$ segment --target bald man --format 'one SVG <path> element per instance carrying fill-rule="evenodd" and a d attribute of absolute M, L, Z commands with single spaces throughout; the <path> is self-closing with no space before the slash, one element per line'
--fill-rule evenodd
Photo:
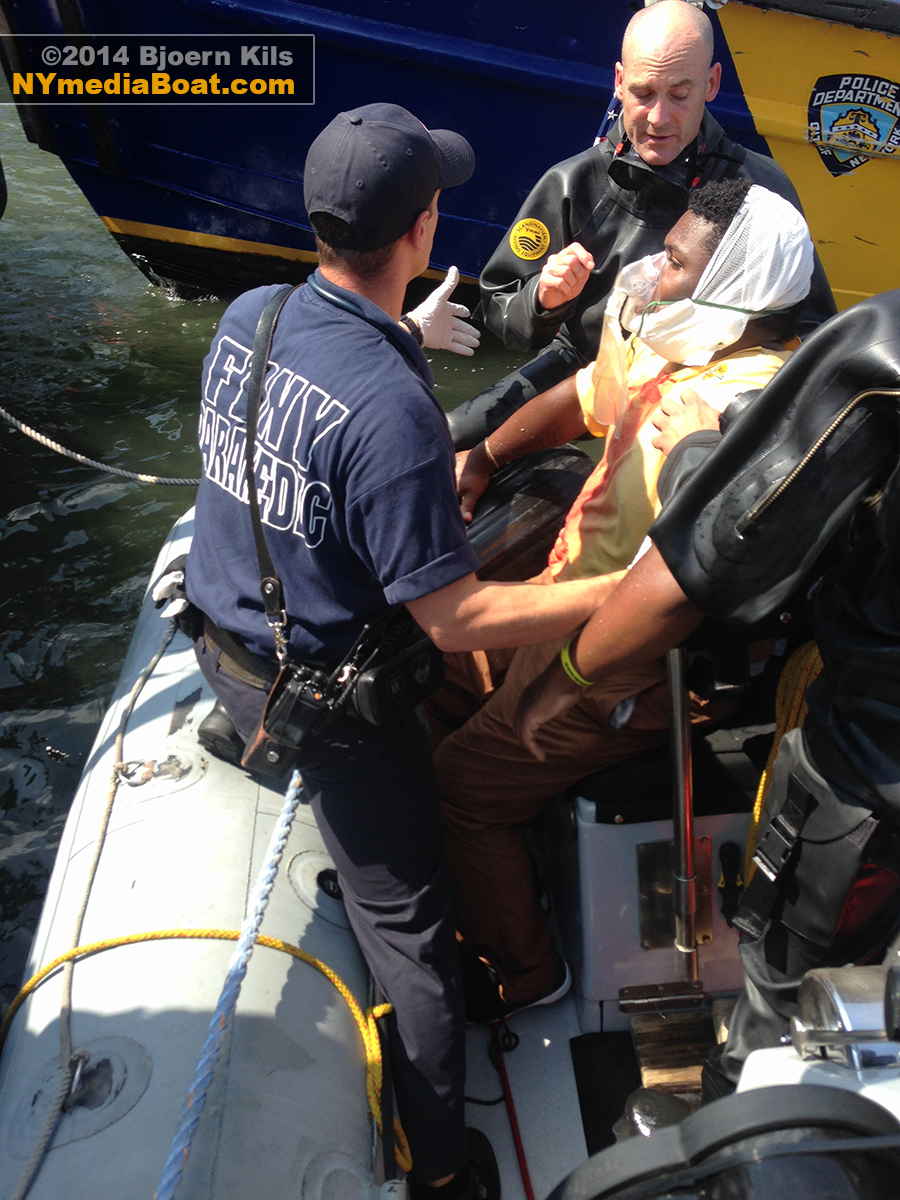
<path fill-rule="evenodd" d="M 596 358 L 606 300 L 621 266 L 663 249 L 665 235 L 687 209 L 689 191 L 715 179 L 748 178 L 801 207 L 795 189 L 775 161 L 731 142 L 706 108 L 720 87 L 721 65 L 713 62 L 713 29 L 705 13 L 682 0 L 662 0 L 636 13 L 627 27 L 615 76 L 615 92 L 623 110 L 603 142 L 551 168 L 535 187 L 480 277 L 485 324 L 510 348 L 545 351 L 539 358 L 451 414 L 451 427 L 457 449 L 468 449 L 501 425 L 519 405 L 571 375 Z M 801 333 L 807 333 L 836 312 L 831 290 L 817 258 L 812 287 L 801 322 Z"/>

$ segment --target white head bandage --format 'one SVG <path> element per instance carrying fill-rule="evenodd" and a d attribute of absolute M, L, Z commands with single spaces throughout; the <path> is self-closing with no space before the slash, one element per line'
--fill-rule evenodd
<path fill-rule="evenodd" d="M 805 220 L 791 203 L 767 189 L 753 184 L 713 254 L 691 299 L 656 306 L 650 303 L 641 314 L 623 315 L 623 323 L 659 354 L 671 361 L 691 366 L 705 366 L 716 352 L 739 340 L 751 318 L 790 308 L 809 293 L 814 261 L 813 246 Z"/>

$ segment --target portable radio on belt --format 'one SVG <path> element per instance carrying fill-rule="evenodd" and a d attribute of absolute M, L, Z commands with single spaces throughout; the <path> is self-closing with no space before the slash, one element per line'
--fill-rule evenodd
<path fill-rule="evenodd" d="M 379 727 L 390 725 L 443 684 L 444 672 L 443 656 L 402 605 L 389 610 L 381 619 L 365 626 L 344 660 L 331 672 L 290 660 L 282 585 L 265 542 L 253 469 L 259 405 L 276 322 L 285 303 L 296 288 L 285 286 L 271 298 L 260 317 L 255 335 L 247 394 L 246 472 L 249 504 L 260 573 L 260 586 L 266 621 L 272 630 L 280 671 L 270 691 L 260 724 L 242 759 L 243 767 L 281 776 L 290 764 L 285 751 L 295 751 L 313 733 L 344 712 Z M 335 296 L 319 285 L 312 289 L 327 300 L 367 321 L 366 315 L 341 296 Z"/>

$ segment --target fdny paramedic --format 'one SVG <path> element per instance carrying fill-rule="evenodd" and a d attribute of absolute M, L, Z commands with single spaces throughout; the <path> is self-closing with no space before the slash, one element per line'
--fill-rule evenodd
<path fill-rule="evenodd" d="M 623 108 L 604 141 L 552 167 L 536 185 L 480 277 L 484 324 L 509 347 L 543 354 L 450 415 L 456 448 L 467 449 L 500 425 L 519 405 L 593 361 L 598 350 L 606 301 L 622 266 L 662 250 L 665 235 L 687 208 L 690 191 L 711 181 L 746 178 L 784 197 L 800 211 L 801 206 L 794 187 L 774 160 L 731 142 L 704 106 L 718 95 L 722 65 L 713 62 L 713 29 L 703 10 L 681 0 L 663 0 L 636 13 L 625 31 L 620 62 L 616 64 L 615 93 Z M 817 259 L 811 290 L 804 306 L 801 333 L 808 332 L 836 311 L 822 266 Z"/>
<path fill-rule="evenodd" d="M 455 495 L 452 448 L 445 418 L 433 395 L 431 369 L 418 341 L 400 320 L 405 289 L 429 264 L 440 189 L 465 183 L 475 166 L 471 146 L 457 133 L 427 130 L 411 113 L 393 104 L 375 104 L 337 115 L 309 148 L 304 179 L 305 200 L 316 232 L 321 265 L 309 282 L 289 296 L 274 332 L 255 448 L 246 448 L 246 388 L 257 321 L 277 288 L 261 288 L 239 297 L 224 315 L 204 366 L 201 423 L 203 477 L 198 494 L 194 538 L 186 569 L 186 593 L 204 618 L 195 645 L 201 669 L 245 742 L 255 730 L 277 670 L 272 631 L 265 619 L 243 464 L 252 452 L 265 541 L 283 585 L 290 660 L 330 669 L 343 659 L 367 623 L 403 603 L 442 649 L 522 644 L 569 632 L 585 621 L 609 589 L 590 580 L 559 587 L 479 583 Z M 435 777 L 427 743 L 413 711 L 386 729 L 340 714 L 304 741 L 297 752 L 304 788 L 337 871 L 350 921 L 374 977 L 392 1005 L 391 1057 L 399 1114 L 411 1148 L 413 1196 L 498 1200 L 498 1183 L 489 1146 L 475 1144 L 464 1123 L 464 1027 L 450 888 L 444 874 Z"/>

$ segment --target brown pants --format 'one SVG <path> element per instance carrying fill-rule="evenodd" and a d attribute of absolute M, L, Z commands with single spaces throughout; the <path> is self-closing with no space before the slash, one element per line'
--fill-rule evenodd
<path fill-rule="evenodd" d="M 530 858 L 518 826 L 540 812 L 550 799 L 590 773 L 667 739 L 670 707 L 664 660 L 658 660 L 639 672 L 615 675 L 586 690 L 578 704 L 540 730 L 539 740 L 548 760 L 536 761 L 514 735 L 513 723 L 519 698 L 526 687 L 559 652 L 564 639 L 516 650 L 503 684 L 462 727 L 442 741 L 435 752 L 450 872 L 458 889 L 458 929 L 463 941 L 478 947 L 498 970 L 505 999 L 513 1003 L 530 999 L 553 987 L 559 969 L 548 927 L 536 895 Z M 621 730 L 610 729 L 609 718 L 619 700 L 637 695 L 633 716 Z M 692 697 L 695 721 L 706 720 L 703 702 Z"/>

